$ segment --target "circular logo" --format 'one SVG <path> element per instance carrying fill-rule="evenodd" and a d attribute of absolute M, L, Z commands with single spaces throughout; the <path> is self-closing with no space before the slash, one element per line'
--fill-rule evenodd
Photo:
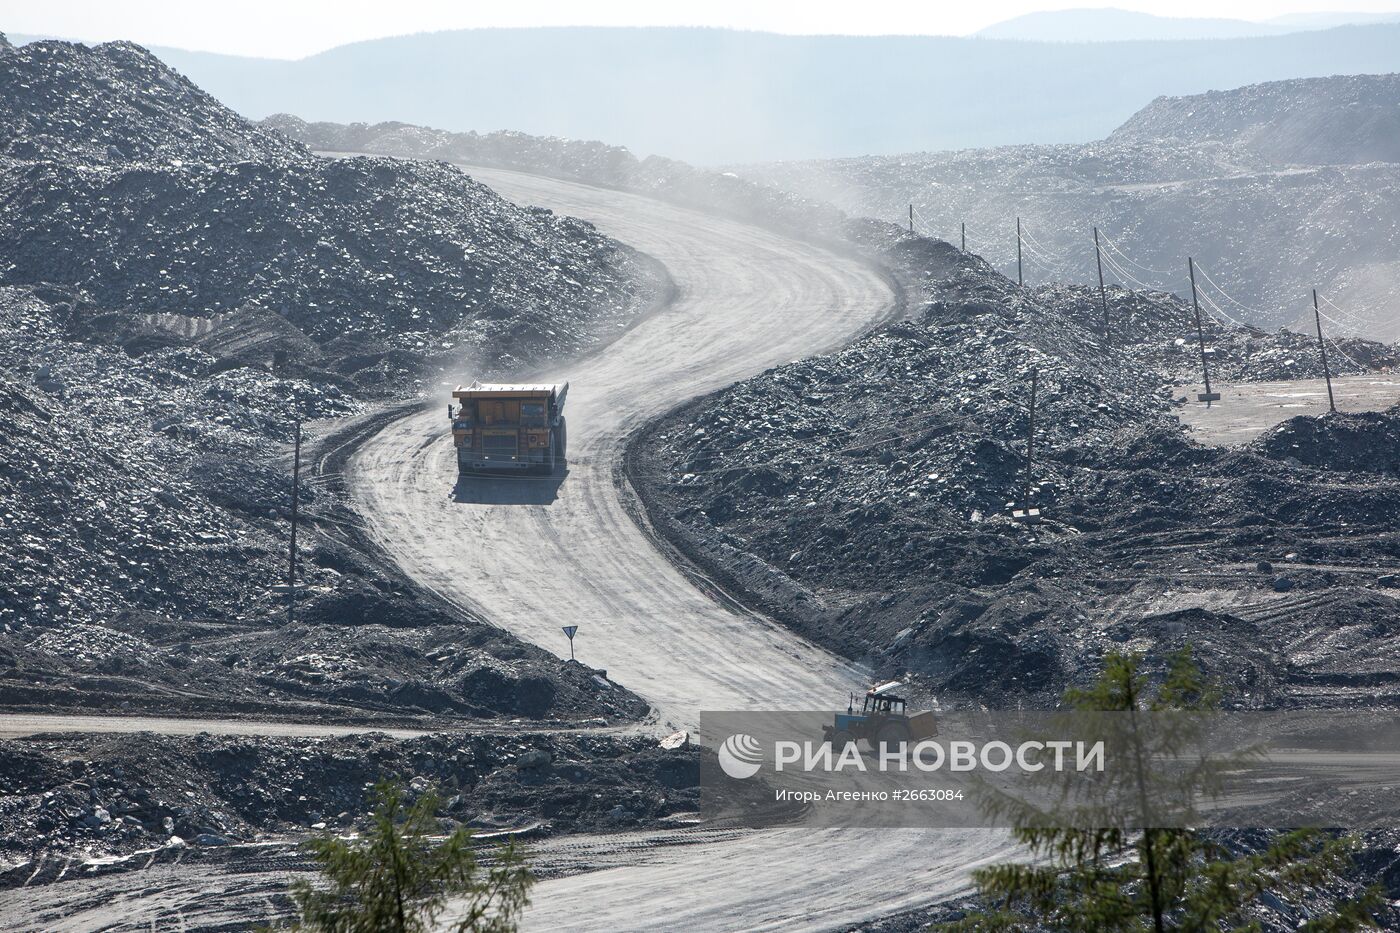
<path fill-rule="evenodd" d="M 759 742 L 749 734 L 732 734 L 720 747 L 717 754 L 720 765 L 725 774 L 732 778 L 743 779 L 751 777 L 759 771 L 763 760 L 762 750 Z"/>

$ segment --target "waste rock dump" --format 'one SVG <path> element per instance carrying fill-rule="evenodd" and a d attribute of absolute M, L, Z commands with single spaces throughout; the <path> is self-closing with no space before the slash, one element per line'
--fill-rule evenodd
<path fill-rule="evenodd" d="M 912 675 L 946 702 L 1051 702 L 1115 647 L 1149 649 L 1153 659 L 1189 642 L 1240 704 L 1350 703 L 1392 694 L 1400 657 L 1400 630 L 1391 624 L 1400 601 L 1391 517 L 1400 506 L 1400 482 L 1388 451 L 1400 413 L 1295 419 L 1240 450 L 1194 444 L 1174 415 L 1186 401 L 1171 387 L 1194 365 L 1191 307 L 1171 294 L 1111 292 L 1109 338 L 1102 337 L 1098 290 L 1057 286 L 1024 290 L 953 245 L 883 230 L 876 238 L 910 294 L 912 315 L 833 354 L 785 365 L 685 406 L 639 434 L 630 450 L 629 471 L 657 528 L 716 580 L 821 643 L 896 677 Z M 1299 335 L 1214 325 L 1206 332 L 1225 380 L 1320 375 L 1320 360 Z M 1027 472 L 1028 403 L 1032 370 L 1038 381 L 1034 462 Z M 1394 349 L 1358 340 L 1358 358 L 1394 363 Z M 1044 518 L 1037 526 L 1012 520 L 1026 494 Z M 1365 642 L 1364 673 L 1350 647 Z"/>
<path fill-rule="evenodd" d="M 374 551 L 324 455 L 345 445 L 341 424 L 386 417 L 383 406 L 436 386 L 446 369 L 512 370 L 590 348 L 624 330 L 667 286 L 650 261 L 579 220 L 514 205 L 447 165 L 364 158 L 332 161 L 234 114 L 137 45 L 39 42 L 0 48 L 0 402 L 7 414 L 6 446 L 0 461 L 0 555 L 10 574 L 0 593 L 0 706 L 371 720 L 435 715 L 518 716 L 552 720 L 639 716 L 646 706 L 621 688 L 442 603 L 393 570 Z M 290 626 L 285 591 L 294 423 L 304 422 L 298 609 Z"/>

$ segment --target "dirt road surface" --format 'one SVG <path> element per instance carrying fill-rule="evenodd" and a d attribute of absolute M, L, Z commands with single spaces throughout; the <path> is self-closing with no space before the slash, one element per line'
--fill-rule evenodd
<path fill-rule="evenodd" d="M 784 362 L 837 346 L 889 313 L 895 297 L 877 272 L 858 262 L 754 228 L 633 195 L 507 172 L 467 170 L 514 201 L 545 206 L 594 221 L 605 232 L 651 255 L 666 266 L 678 288 L 678 299 L 599 353 L 546 375 L 550 381 L 568 382 L 568 474 L 554 479 L 515 477 L 458 479 L 443 404 L 394 423 L 364 445 L 348 464 L 350 490 L 379 542 L 414 579 L 529 641 L 569 656 L 561 626 L 578 625 L 577 657 L 648 699 L 664 724 L 693 727 L 700 709 L 824 708 L 867 679 L 859 669 L 762 618 L 726 608 L 699 590 L 682 572 L 669 565 L 634 519 L 618 479 L 622 446 L 629 432 L 684 400 Z"/>
<path fill-rule="evenodd" d="M 1298 415 L 1319 415 L 1329 410 L 1325 380 L 1312 379 L 1280 382 L 1262 382 L 1212 386 L 1223 398 L 1209 406 L 1194 401 L 1201 385 L 1182 387 L 1177 390 L 1189 400 L 1179 416 L 1199 442 L 1220 446 L 1232 446 L 1246 443 L 1276 424 Z M 1400 402 L 1400 375 L 1375 374 L 1343 377 L 1333 379 L 1333 390 L 1338 410 L 1350 412 L 1382 410 Z"/>

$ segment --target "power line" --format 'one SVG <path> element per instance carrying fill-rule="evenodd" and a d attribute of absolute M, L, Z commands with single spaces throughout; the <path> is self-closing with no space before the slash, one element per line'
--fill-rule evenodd
<path fill-rule="evenodd" d="M 1204 267 L 1197 263 L 1197 267 L 1201 272 L 1206 281 L 1213 287 L 1228 301 L 1247 313 L 1262 318 L 1264 315 L 1259 310 L 1245 305 L 1232 297 L 1220 286 L 1211 278 L 1208 272 Z"/>
<path fill-rule="evenodd" d="M 1063 276 L 1068 276 L 1072 270 L 1072 264 L 1069 260 L 1059 253 L 1049 249 L 1032 237 L 1028 237 L 1027 242 L 1031 250 L 1042 264 L 1049 264 L 1055 269 L 1057 274 Z"/>
<path fill-rule="evenodd" d="M 1028 225 L 1023 224 L 1023 234 L 1031 244 L 1041 252 L 1049 256 L 1054 257 L 1063 262 L 1067 262 L 1067 259 L 1061 253 L 1046 246 L 1032 234 Z"/>
<path fill-rule="evenodd" d="M 1126 261 L 1140 270 L 1146 273 L 1165 277 L 1169 279 L 1173 277 L 1175 273 L 1168 271 L 1155 269 L 1146 266 L 1136 261 L 1130 256 L 1113 240 L 1105 233 L 1100 229 L 1101 234 L 1111 249 L 1119 254 Z"/>
<path fill-rule="evenodd" d="M 1318 295 L 1322 302 L 1326 304 L 1341 315 L 1343 319 L 1349 321 L 1351 325 L 1359 330 L 1365 330 L 1375 326 L 1375 321 L 1370 319 L 1363 318 L 1355 313 L 1342 308 L 1328 298 L 1324 295 Z"/>
<path fill-rule="evenodd" d="M 1114 252 L 1110 250 L 1102 253 L 1104 259 L 1118 278 L 1121 284 L 1131 283 L 1136 285 L 1142 290 L 1160 290 L 1149 285 L 1132 273 L 1115 258 Z M 1103 237 L 1107 242 L 1107 236 Z"/>
<path fill-rule="evenodd" d="M 1245 329 L 1246 325 L 1233 317 L 1227 312 L 1206 292 L 1202 291 L 1201 297 L 1215 313 L 1211 315 L 1223 329 L 1229 330 L 1231 325 L 1239 329 Z"/>
<path fill-rule="evenodd" d="M 1372 367 L 1362 364 L 1344 351 L 1340 346 L 1336 338 L 1327 338 L 1335 351 L 1344 358 L 1363 371 L 1371 371 Z M 1340 327 L 1344 326 L 1338 321 L 1319 309 L 1318 313 L 1325 320 Z M 1326 301 L 1325 296 L 1322 300 Z"/>
<path fill-rule="evenodd" d="M 1027 256 L 1038 266 L 1050 274 L 1052 278 L 1062 279 L 1068 277 L 1068 271 L 1062 262 L 1057 262 L 1044 254 L 1038 249 L 1031 245 L 1029 240 L 1025 244 Z"/>
<path fill-rule="evenodd" d="M 1116 268 L 1120 271 L 1125 281 L 1131 281 L 1140 285 L 1143 289 L 1155 291 L 1171 291 L 1169 287 L 1160 285 L 1155 282 L 1149 283 L 1131 271 L 1124 265 L 1124 261 L 1132 265 L 1136 265 L 1122 252 L 1110 247 L 1104 251 L 1104 256 Z M 1152 273 L 1143 273 L 1149 275 Z"/>
<path fill-rule="evenodd" d="M 1105 252 L 1102 257 L 1119 279 L 1120 284 L 1133 284 L 1143 291 L 1158 291 L 1162 290 L 1148 285 L 1123 268 L 1113 257 L 1111 253 Z"/>
<path fill-rule="evenodd" d="M 1024 244 L 1033 261 L 1047 271 L 1054 277 L 1061 279 L 1070 278 L 1070 270 L 1065 260 L 1041 247 L 1037 241 L 1027 235 Z"/>
<path fill-rule="evenodd" d="M 918 221 L 923 224 L 924 228 L 930 237 L 937 238 L 933 225 L 927 220 L 916 205 L 911 205 L 915 216 Z"/>
<path fill-rule="evenodd" d="M 1026 246 L 1037 263 L 1058 279 L 1063 280 L 1072 278 L 1074 271 L 1073 263 L 1057 251 L 1051 249 L 1038 240 L 1023 221 L 1022 226 L 1022 231 Z"/>

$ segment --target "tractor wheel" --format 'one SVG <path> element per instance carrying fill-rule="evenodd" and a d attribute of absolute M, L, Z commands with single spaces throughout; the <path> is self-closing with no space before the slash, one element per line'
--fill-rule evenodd
<path fill-rule="evenodd" d="M 847 730 L 842 729 L 832 732 L 828 740 L 834 752 L 838 754 L 842 753 L 847 746 L 856 746 L 857 740 L 853 734 Z"/>
<path fill-rule="evenodd" d="M 897 751 L 900 743 L 908 743 L 910 739 L 909 729 L 905 724 L 892 722 L 882 726 L 877 733 L 873 744 L 877 753 L 883 753 L 887 748 L 892 752 Z"/>

